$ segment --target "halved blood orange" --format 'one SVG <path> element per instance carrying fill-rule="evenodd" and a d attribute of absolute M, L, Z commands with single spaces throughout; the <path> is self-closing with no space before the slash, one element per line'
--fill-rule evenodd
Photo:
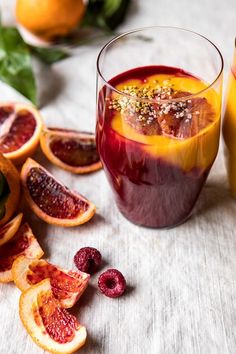
<path fill-rule="evenodd" d="M 7 242 L 15 235 L 19 228 L 21 223 L 23 214 L 21 213 L 14 218 L 6 224 L 0 227 L 0 246 L 1 246 Z"/>
<path fill-rule="evenodd" d="M 17 287 L 22 291 L 26 290 L 33 285 L 34 285 L 47 278 L 51 279 L 50 280 L 53 294 L 60 302 L 62 307 L 66 308 L 70 308 L 75 304 L 82 294 L 87 287 L 90 276 L 86 273 L 75 271 L 62 269 L 42 259 L 32 259 L 22 256 L 14 261 L 12 268 L 12 272 L 14 281 Z"/>
<path fill-rule="evenodd" d="M 6 159 L 0 152 L 0 192 L 1 190 L 0 197 L 0 225 L 5 224 L 10 219 L 17 208 L 20 196 L 20 181 L 19 174 L 17 170 L 10 160 Z"/>
<path fill-rule="evenodd" d="M 8 282 L 13 281 L 12 270 L 12 265 L 15 259 L 21 255 L 24 255 L 28 257 L 34 258 L 38 258 L 42 257 L 43 253 L 44 253 L 37 241 L 31 229 L 27 223 L 24 223 L 19 229 L 11 240 L 2 246 L 0 248 L 0 282 Z"/>
<path fill-rule="evenodd" d="M 42 127 L 42 120 L 40 114 L 33 106 L 25 104 L 17 103 L 0 103 L 0 153 L 4 154 L 4 156 L 11 160 L 15 164 L 19 164 L 25 161 L 27 157 L 32 155 L 36 149 L 39 142 L 39 138 Z"/>
<path fill-rule="evenodd" d="M 40 139 L 40 143 L 42 151 L 51 162 L 64 169 L 73 173 L 80 174 L 96 171 L 102 167 L 96 147 L 95 136 L 93 133 L 83 132 L 73 130 L 54 128 L 48 128 L 43 130 Z"/>
<path fill-rule="evenodd" d="M 32 209 L 39 218 L 50 224 L 67 227 L 76 226 L 84 223 L 91 219 L 94 214 L 96 209 L 93 203 L 92 203 L 76 192 L 71 191 L 61 183 L 56 180 L 48 171 L 35 161 L 29 158 L 28 158 L 22 168 L 21 175 L 21 179 L 26 199 Z"/>
<path fill-rule="evenodd" d="M 62 308 L 60 303 L 53 295 L 49 278 L 31 287 L 21 294 L 19 304 L 19 313 L 22 322 L 27 331 L 37 345 L 46 350 L 52 353 L 70 354 L 75 352 L 85 344 L 87 334 L 86 328 L 77 321 L 76 317 L 70 314 L 66 309 Z"/>

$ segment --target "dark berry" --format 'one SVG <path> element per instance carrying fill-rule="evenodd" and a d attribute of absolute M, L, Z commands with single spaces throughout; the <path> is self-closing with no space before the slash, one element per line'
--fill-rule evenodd
<path fill-rule="evenodd" d="M 98 286 L 101 292 L 105 295 L 109 297 L 114 298 L 121 296 L 125 291 L 126 287 L 126 281 L 122 273 L 115 269 L 109 269 L 103 273 L 99 276 L 98 282 Z"/>
<path fill-rule="evenodd" d="M 97 271 L 101 264 L 102 259 L 101 254 L 97 249 L 90 247 L 85 247 L 81 249 L 75 254 L 74 258 L 74 262 L 76 266 L 80 271 L 85 272 L 89 274 L 93 274 Z"/>

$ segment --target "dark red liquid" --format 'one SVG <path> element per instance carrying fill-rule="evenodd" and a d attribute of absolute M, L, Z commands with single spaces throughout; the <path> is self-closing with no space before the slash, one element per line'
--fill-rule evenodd
<path fill-rule="evenodd" d="M 158 228 L 169 227 L 182 223 L 190 214 L 207 177 L 211 166 L 208 166 L 205 170 L 194 168 L 190 171 L 186 172 L 179 167 L 169 163 L 163 159 L 154 157 L 142 149 L 143 144 L 135 141 L 130 140 L 122 136 L 111 127 L 112 116 L 107 111 L 105 105 L 105 97 L 109 97 L 111 93 L 109 87 L 105 87 L 100 91 L 98 103 L 97 140 L 98 149 L 103 166 L 114 193 L 117 205 L 122 214 L 135 224 Z M 143 79 L 148 76 L 161 73 L 179 76 L 189 76 L 189 74 L 179 69 L 173 68 L 152 66 L 150 67 L 138 68 L 122 74 L 111 80 L 111 85 L 116 85 L 123 82 L 128 79 Z"/>

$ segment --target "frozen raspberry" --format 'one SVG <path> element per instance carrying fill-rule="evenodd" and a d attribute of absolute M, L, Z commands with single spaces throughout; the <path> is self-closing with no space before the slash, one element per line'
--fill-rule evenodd
<path fill-rule="evenodd" d="M 121 296 L 125 291 L 126 287 L 126 281 L 122 273 L 115 269 L 109 269 L 103 273 L 99 276 L 98 282 L 98 286 L 101 292 L 105 295 L 109 297 L 114 298 Z"/>
<path fill-rule="evenodd" d="M 82 248 L 75 254 L 74 258 L 74 262 L 76 266 L 80 271 L 85 272 L 91 274 L 95 273 L 97 271 L 101 264 L 102 259 L 101 254 L 97 249 L 90 247 L 86 247 Z"/>

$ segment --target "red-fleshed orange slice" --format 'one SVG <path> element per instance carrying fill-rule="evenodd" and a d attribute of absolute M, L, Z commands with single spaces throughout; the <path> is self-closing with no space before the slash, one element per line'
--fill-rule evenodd
<path fill-rule="evenodd" d="M 46 350 L 52 353 L 63 354 L 68 354 L 76 352 L 79 348 L 83 346 L 86 340 L 86 328 L 77 321 L 76 317 L 70 314 L 66 309 L 62 308 L 60 303 L 53 295 L 49 278 L 31 287 L 21 294 L 19 304 L 19 313 L 22 322 L 27 331 L 37 345 Z"/>
<path fill-rule="evenodd" d="M 26 199 L 29 205 L 36 215 L 47 223 L 67 227 L 76 226 L 84 223 L 91 219 L 94 214 L 96 209 L 93 203 L 92 203 L 76 192 L 71 191 L 61 183 L 56 180 L 48 171 L 35 161 L 29 158 L 28 158 L 22 168 L 21 175 L 21 179 Z"/>
<path fill-rule="evenodd" d="M 41 149 L 48 159 L 54 164 L 64 169 L 73 173 L 80 174 L 89 173 L 97 170 L 102 167 L 96 147 L 95 134 L 91 133 L 65 129 L 53 128 L 48 128 L 43 130 L 40 139 Z"/>
<path fill-rule="evenodd" d="M 39 142 L 39 138 L 42 127 L 43 126 L 42 119 L 39 112 L 32 106 L 27 104 L 17 103 L 0 103 L 0 153 L 4 154 L 4 156 L 11 160 L 15 164 L 19 164 L 25 161 L 27 157 L 32 155 L 36 149 Z"/>
<path fill-rule="evenodd" d="M 19 174 L 17 170 L 11 161 L 6 158 L 0 153 L 0 187 L 1 191 L 0 202 L 0 225 L 2 225 L 9 221 L 12 216 L 17 208 L 20 196 L 20 181 Z M 5 188 L 5 193 L 3 192 Z"/>
<path fill-rule="evenodd" d="M 14 261 L 12 269 L 13 278 L 16 285 L 22 292 L 26 290 L 33 285 L 34 285 L 47 278 L 51 279 L 50 280 L 53 294 L 60 302 L 62 307 L 66 308 L 70 308 L 75 304 L 82 294 L 86 288 L 88 284 L 90 276 L 87 274 L 79 271 L 65 270 L 58 267 L 42 259 L 32 259 L 22 256 Z"/>
<path fill-rule="evenodd" d="M 24 223 L 19 229 L 11 240 L 0 247 L 0 282 L 4 282 L 2 283 L 13 281 L 12 270 L 12 264 L 16 258 L 22 255 L 33 258 L 38 258 L 42 257 L 43 253 L 44 253 L 36 239 L 31 229 L 27 223 Z"/>
<path fill-rule="evenodd" d="M 6 224 L 1 226 L 0 227 L 0 246 L 1 246 L 10 240 L 16 233 L 20 226 L 22 219 L 23 215 L 24 214 L 20 213 L 13 219 Z"/>

